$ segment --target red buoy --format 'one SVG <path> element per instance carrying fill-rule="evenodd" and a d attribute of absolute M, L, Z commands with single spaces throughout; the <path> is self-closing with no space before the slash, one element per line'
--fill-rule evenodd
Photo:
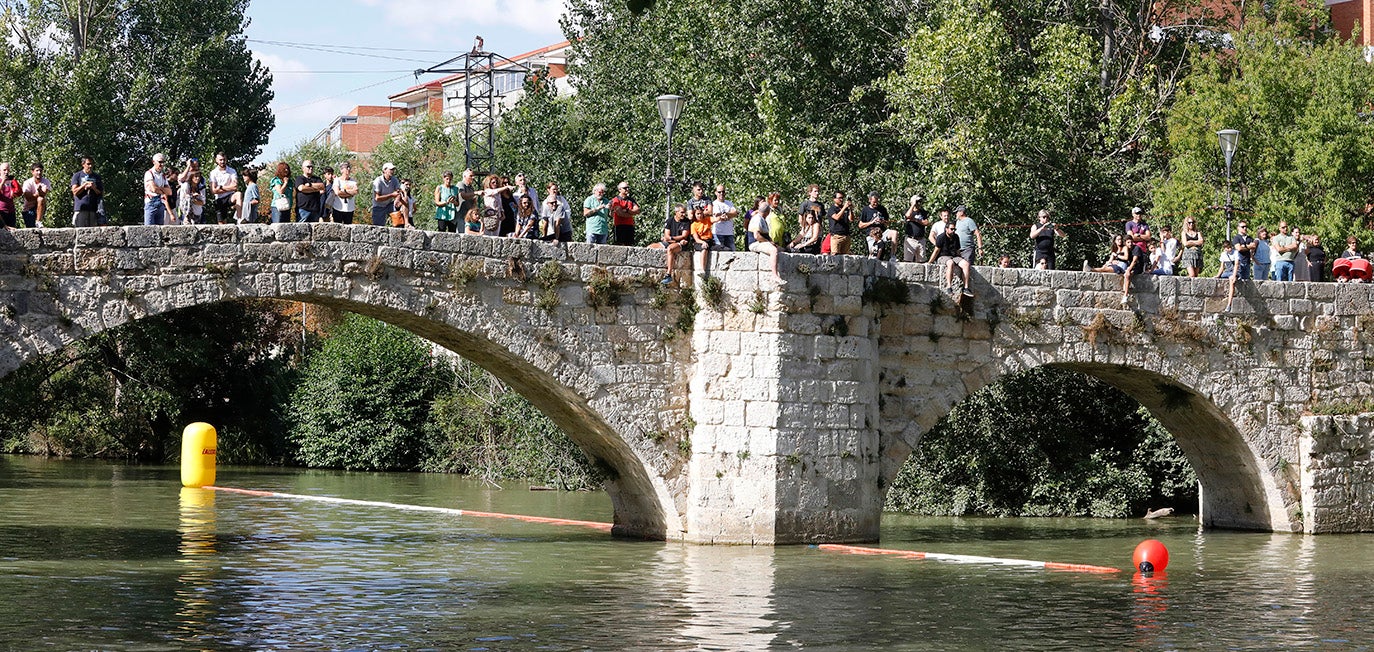
<path fill-rule="evenodd" d="M 1167 567 L 1169 560 L 1169 554 L 1167 548 L 1157 540 L 1152 539 L 1141 542 L 1135 549 L 1133 556 L 1133 567 L 1142 572 L 1147 572 L 1141 568 L 1142 563 L 1148 563 L 1152 572 L 1163 572 Z"/>

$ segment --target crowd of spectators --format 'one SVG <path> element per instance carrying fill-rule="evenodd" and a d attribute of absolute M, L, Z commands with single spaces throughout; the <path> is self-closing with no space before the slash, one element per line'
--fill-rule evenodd
<path fill-rule="evenodd" d="M 708 270 L 710 251 L 733 251 L 739 246 L 769 256 L 774 275 L 782 253 L 846 255 L 856 251 L 878 259 L 936 263 L 943 270 L 946 290 L 955 290 L 955 273 L 967 292 L 972 266 L 983 253 L 983 235 L 968 206 L 942 207 L 932 217 L 921 194 L 911 196 L 903 213 L 889 211 L 878 192 L 868 192 L 859 208 L 842 190 L 823 203 L 819 186 L 810 185 L 796 212 L 783 209 L 777 191 L 745 202 L 743 210 L 727 197 L 727 187 L 718 184 L 709 198 L 705 184 L 695 183 L 689 199 L 672 207 L 659 239 L 648 246 L 667 250 L 667 269 L 662 281 L 669 285 L 679 254 L 692 251 L 698 273 Z M 143 176 L 144 225 L 258 222 L 261 215 L 273 223 L 322 221 L 354 224 L 359 184 L 348 161 L 317 173 L 313 161 L 301 161 L 298 175 L 285 160 L 266 170 L 248 169 L 239 175 L 220 151 L 207 175 L 196 158 L 187 159 L 179 172 L 159 153 Z M 457 177 L 446 171 L 431 195 L 437 231 L 566 242 L 573 240 L 575 211 L 557 183 L 545 184 L 542 197 L 525 176 L 489 174 L 479 180 L 470 168 Z M 1261 225 L 1252 237 L 1247 220 L 1241 219 L 1218 255 L 1218 277 L 1239 281 L 1325 281 L 1328 257 L 1317 235 L 1305 235 L 1282 220 L 1273 231 Z M 1131 280 L 1141 274 L 1199 276 L 1204 266 L 1203 247 L 1206 241 L 1192 217 L 1183 219 L 1179 240 L 1168 224 L 1152 230 L 1144 210 L 1136 206 L 1099 267 L 1084 261 L 1083 270 L 1121 275 L 1122 306 L 1129 302 Z M 634 198 L 629 183 L 621 181 L 610 198 L 606 184 L 597 183 L 579 205 L 587 243 L 634 246 L 642 208 Z M 0 163 L 0 221 L 8 228 L 42 228 L 54 184 L 36 163 L 22 183 L 13 177 L 9 163 Z M 414 229 L 418 203 L 431 196 L 415 189 L 412 180 L 398 176 L 395 164 L 386 163 L 372 183 L 371 225 Z M 103 181 L 87 156 L 71 180 L 74 226 L 83 227 L 106 224 Z M 1029 233 L 1032 268 L 1056 270 L 1056 241 L 1069 237 L 1045 209 L 1039 211 Z M 1338 282 L 1369 282 L 1371 270 L 1352 235 L 1331 268 Z M 268 171 L 266 206 L 259 190 L 259 174 Z M 1011 266 L 1011 256 L 1002 255 L 997 265 Z M 744 225 L 743 237 L 737 238 L 736 221 Z"/>

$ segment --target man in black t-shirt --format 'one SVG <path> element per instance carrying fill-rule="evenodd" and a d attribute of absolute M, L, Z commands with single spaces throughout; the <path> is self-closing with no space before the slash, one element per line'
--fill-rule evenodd
<path fill-rule="evenodd" d="M 934 248 L 927 263 L 937 262 L 945 268 L 945 284 L 944 288 L 947 292 L 952 289 L 952 278 L 954 266 L 958 266 L 962 270 L 964 292 L 969 294 L 970 276 L 970 264 L 961 254 L 961 246 L 954 221 L 947 221 L 945 225 L 945 232 L 935 237 Z"/>
<path fill-rule="evenodd" d="M 665 249 L 667 253 L 666 270 L 665 275 L 661 281 L 664 286 L 672 283 L 672 271 L 674 267 L 675 255 L 685 247 L 689 246 L 691 235 L 690 229 L 692 222 L 687 217 L 686 207 L 680 204 L 674 207 L 673 215 L 666 221 L 662 239 L 659 243 L 652 243 L 648 248 Z"/>
<path fill-rule="evenodd" d="M 889 213 L 887 208 L 880 203 L 880 198 L 878 192 L 870 192 L 868 196 L 868 203 L 860 212 L 860 217 L 858 226 L 860 234 L 869 234 L 875 226 L 880 229 L 881 242 L 891 243 L 887 246 L 891 251 L 895 251 L 898 244 L 897 239 L 897 230 L 888 228 L 889 220 Z M 874 254 L 870 250 L 870 255 Z"/>
<path fill-rule="evenodd" d="M 298 176 L 295 182 L 297 192 L 296 203 L 298 222 L 317 222 L 323 214 L 323 195 L 326 185 L 322 178 L 314 174 L 313 162 L 305 159 L 302 163 L 302 175 Z"/>
<path fill-rule="evenodd" d="M 830 235 L 830 253 L 837 255 L 849 254 L 850 244 L 851 224 L 853 213 L 852 203 L 847 199 L 844 191 L 836 191 L 833 202 L 827 210 L 826 217 L 827 230 Z"/>
<path fill-rule="evenodd" d="M 1237 256 L 1237 268 L 1236 279 L 1241 280 L 1251 280 L 1253 254 L 1257 248 L 1257 242 L 1248 233 L 1248 225 L 1244 220 L 1237 224 L 1237 234 L 1231 239 Z"/>
<path fill-rule="evenodd" d="M 930 226 L 930 217 L 922 205 L 924 197 L 918 194 L 912 197 L 904 219 L 904 230 L 905 240 L 903 246 L 903 262 L 910 262 L 922 261 L 926 259 L 928 226 Z"/>

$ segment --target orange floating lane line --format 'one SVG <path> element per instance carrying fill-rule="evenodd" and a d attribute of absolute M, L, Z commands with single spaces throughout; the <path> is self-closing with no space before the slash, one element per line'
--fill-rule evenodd
<path fill-rule="evenodd" d="M 939 553 L 845 545 L 841 544 L 821 544 L 816 547 L 821 550 L 861 555 L 880 556 L 893 556 L 906 559 L 945 561 L 959 563 L 984 563 L 1049 569 L 1059 571 L 1093 573 L 1120 573 L 1120 569 L 1090 565 L 1037 561 Z"/>
<path fill-rule="evenodd" d="M 475 517 L 519 520 L 526 522 L 546 524 L 587 527 L 601 530 L 610 531 L 613 527 L 612 523 L 596 522 L 568 519 L 487 512 L 482 512 L 470 510 L 463 510 L 463 514 Z"/>
<path fill-rule="evenodd" d="M 220 491 L 260 497 L 273 497 L 278 495 L 274 492 L 243 489 L 208 485 L 201 488 L 209 490 Z"/>
<path fill-rule="evenodd" d="M 1052 570 L 1068 571 L 1075 572 L 1099 573 L 1108 574 L 1121 573 L 1120 569 L 1115 568 L 1081 564 L 1075 564 L 1055 562 L 1045 562 L 1045 568 Z"/>
<path fill-rule="evenodd" d="M 452 508 L 400 504 L 323 496 L 318 496 L 251 490 L 207 485 L 206 489 L 259 497 L 281 498 L 337 504 L 439 513 L 480 518 L 492 518 L 514 520 L 525 522 L 554 525 L 585 527 L 610 532 L 614 524 L 608 523 L 556 518 L 484 512 Z"/>

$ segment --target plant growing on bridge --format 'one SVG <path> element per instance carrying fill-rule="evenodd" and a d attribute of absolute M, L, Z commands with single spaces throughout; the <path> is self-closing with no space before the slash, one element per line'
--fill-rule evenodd
<path fill-rule="evenodd" d="M 766 293 L 762 290 L 757 289 L 753 291 L 753 297 L 747 308 L 751 313 L 758 314 L 764 314 L 768 306 L 768 298 Z"/>
<path fill-rule="evenodd" d="M 619 306 L 622 295 L 628 291 L 627 283 L 622 279 L 615 277 L 610 271 L 603 267 L 597 267 L 592 270 L 590 278 L 586 286 L 587 302 L 590 306 L 598 308 Z"/>
<path fill-rule="evenodd" d="M 480 276 L 483 270 L 482 262 L 474 260 L 465 260 L 461 261 L 455 261 L 452 265 L 446 278 L 455 290 L 460 290 L 466 287 L 466 284 Z"/>
<path fill-rule="evenodd" d="M 707 307 L 717 312 L 723 313 L 727 311 L 736 312 L 734 306 L 729 303 L 728 296 L 723 283 L 719 277 L 713 276 L 706 276 L 701 279 L 699 291 L 703 300 Z"/>

